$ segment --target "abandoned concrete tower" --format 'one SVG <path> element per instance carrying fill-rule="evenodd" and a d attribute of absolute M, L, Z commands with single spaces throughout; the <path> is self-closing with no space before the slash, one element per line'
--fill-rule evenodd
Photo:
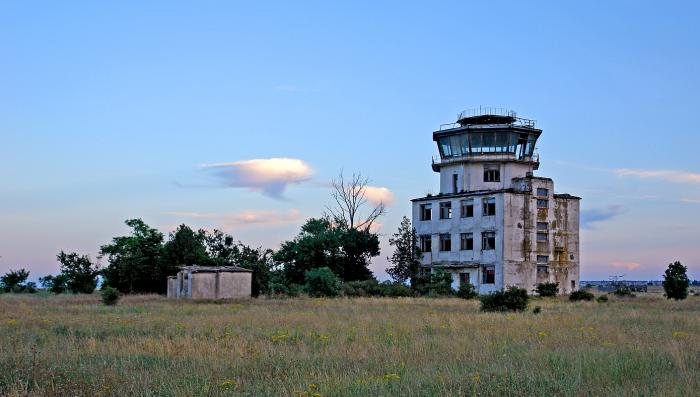
<path fill-rule="evenodd" d="M 451 274 L 455 290 L 462 283 L 472 283 L 480 294 L 487 293 L 510 286 L 525 287 L 531 294 L 538 282 L 558 282 L 561 293 L 568 293 L 579 288 L 579 198 L 568 194 L 554 194 L 553 179 L 532 175 L 539 166 L 539 158 L 535 151 L 535 146 L 542 130 L 536 128 L 533 120 L 518 118 L 515 112 L 502 109 L 487 108 L 461 112 L 456 123 L 442 126 L 432 134 L 439 151 L 439 158 L 433 158 L 432 169 L 440 174 L 440 193 L 413 199 L 413 224 L 419 236 L 419 244 L 423 254 L 423 270 L 431 272 L 439 268 Z"/>

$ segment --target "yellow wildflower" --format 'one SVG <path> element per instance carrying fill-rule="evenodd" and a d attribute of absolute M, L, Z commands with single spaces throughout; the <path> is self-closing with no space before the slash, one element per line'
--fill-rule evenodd
<path fill-rule="evenodd" d="M 225 379 L 220 385 L 221 388 L 224 389 L 237 389 L 239 385 L 238 384 L 237 382 L 231 379 Z"/>
<path fill-rule="evenodd" d="M 316 389 L 319 387 L 316 384 L 312 383 L 307 385 L 309 386 L 308 387 L 311 389 Z"/>
<path fill-rule="evenodd" d="M 396 380 L 400 379 L 400 376 L 398 374 L 394 373 L 387 373 L 389 374 L 385 374 L 383 377 L 384 380 Z"/>
<path fill-rule="evenodd" d="M 538 331 L 538 336 L 541 337 L 547 337 L 548 335 L 548 333 L 544 331 L 540 331 L 539 333 Z"/>
<path fill-rule="evenodd" d="M 688 335 L 686 332 L 678 331 L 673 331 L 672 336 L 674 338 L 682 338 Z"/>

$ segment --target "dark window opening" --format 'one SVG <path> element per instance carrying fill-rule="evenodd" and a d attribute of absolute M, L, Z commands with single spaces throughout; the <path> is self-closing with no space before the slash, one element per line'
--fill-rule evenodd
<path fill-rule="evenodd" d="M 495 198 L 491 197 L 492 198 L 484 198 L 483 201 L 483 216 L 494 216 L 496 213 L 496 205 Z"/>
<path fill-rule="evenodd" d="M 495 232 L 482 232 L 482 250 L 494 250 L 495 248 Z"/>
<path fill-rule="evenodd" d="M 484 182 L 500 182 L 500 170 L 498 165 L 485 165 L 484 168 Z"/>
<path fill-rule="evenodd" d="M 545 233 L 538 232 L 537 235 L 537 241 L 540 242 L 547 242 L 548 240 L 548 235 L 549 234 Z"/>
<path fill-rule="evenodd" d="M 453 174 L 453 193 L 458 193 L 458 174 Z"/>
<path fill-rule="evenodd" d="M 549 273 L 548 266 L 544 265 L 538 265 L 537 267 L 537 271 L 538 275 L 546 275 Z"/>
<path fill-rule="evenodd" d="M 538 199 L 537 202 L 537 208 L 548 208 L 548 200 L 546 199 Z"/>
<path fill-rule="evenodd" d="M 461 203 L 461 216 L 462 218 L 469 217 L 473 217 L 474 208 L 472 199 L 467 199 L 469 200 L 462 200 Z"/>
<path fill-rule="evenodd" d="M 421 252 L 431 252 L 432 250 L 432 236 L 428 235 L 424 235 L 420 236 L 420 246 Z"/>
<path fill-rule="evenodd" d="M 461 233 L 460 238 L 460 250 L 473 250 L 473 233 Z"/>
<path fill-rule="evenodd" d="M 549 256 L 547 255 L 537 255 L 537 263 L 545 263 L 545 264 L 549 262 Z"/>
<path fill-rule="evenodd" d="M 460 273 L 459 275 L 460 285 L 463 285 L 470 284 L 470 274 L 468 273 Z"/>
<path fill-rule="evenodd" d="M 451 219 L 452 217 L 452 213 L 451 202 L 441 202 L 440 205 L 440 219 Z"/>
<path fill-rule="evenodd" d="M 546 222 L 537 222 L 537 230 L 540 231 L 547 231 L 548 229 L 548 223 Z"/>
<path fill-rule="evenodd" d="M 440 251 L 451 251 L 451 235 L 449 234 L 440 234 Z"/>
<path fill-rule="evenodd" d="M 548 189 L 544 188 L 537 188 L 536 193 L 537 191 L 537 196 L 542 197 L 548 197 Z"/>
<path fill-rule="evenodd" d="M 495 282 L 495 267 L 493 266 L 485 266 L 483 270 L 482 279 L 482 283 L 487 284 L 494 284 Z"/>
<path fill-rule="evenodd" d="M 420 220 L 423 221 L 427 221 L 431 220 L 432 217 L 431 204 L 424 204 L 420 206 Z"/>

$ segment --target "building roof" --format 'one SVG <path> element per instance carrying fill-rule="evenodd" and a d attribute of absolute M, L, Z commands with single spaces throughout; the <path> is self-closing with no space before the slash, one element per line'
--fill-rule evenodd
<path fill-rule="evenodd" d="M 234 272 L 252 272 L 252 270 L 246 269 L 239 266 L 201 266 L 193 265 L 191 266 L 186 266 L 180 267 L 180 270 L 187 271 L 194 273 L 211 273 Z"/>

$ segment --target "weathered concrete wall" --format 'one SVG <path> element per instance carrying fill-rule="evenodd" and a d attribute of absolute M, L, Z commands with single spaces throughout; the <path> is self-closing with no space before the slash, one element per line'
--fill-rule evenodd
<path fill-rule="evenodd" d="M 190 297 L 194 299 L 216 299 L 217 293 L 217 273 L 192 273 L 192 289 Z"/>
<path fill-rule="evenodd" d="M 167 296 L 168 298 L 172 298 L 176 297 L 177 280 L 176 277 L 171 276 L 167 278 Z"/>
<path fill-rule="evenodd" d="M 224 272 L 219 274 L 219 286 L 218 290 L 219 294 L 216 298 L 220 299 L 226 299 L 247 297 L 251 297 L 252 279 L 252 273 L 240 272 L 232 273 Z"/>

